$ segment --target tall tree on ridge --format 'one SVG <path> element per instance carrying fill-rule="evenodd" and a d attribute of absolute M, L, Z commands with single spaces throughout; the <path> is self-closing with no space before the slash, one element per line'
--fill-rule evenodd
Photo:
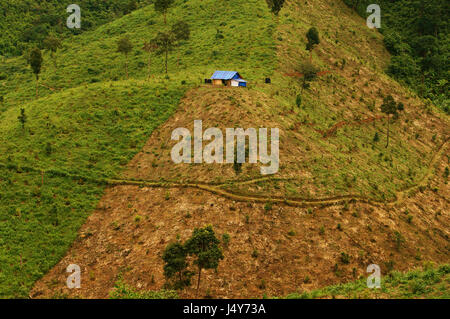
<path fill-rule="evenodd" d="M 150 78 L 151 72 L 151 54 L 159 47 L 153 42 L 145 42 L 143 46 L 143 50 L 148 53 L 148 78 Z"/>
<path fill-rule="evenodd" d="M 31 50 L 29 58 L 29 63 L 36 78 L 36 98 L 38 98 L 38 96 L 39 74 L 40 74 L 43 61 L 43 59 L 41 51 L 39 48 L 35 48 Z"/>
<path fill-rule="evenodd" d="M 387 140 L 386 149 L 389 145 L 390 127 L 390 119 L 391 115 L 398 115 L 397 111 L 399 110 L 403 110 L 404 106 L 400 102 L 398 105 L 392 96 L 393 95 L 389 95 L 384 98 L 383 103 L 381 106 L 381 111 L 386 114 L 388 118 L 387 136 Z"/>
<path fill-rule="evenodd" d="M 163 14 L 164 16 L 164 23 L 167 24 L 167 12 L 169 8 L 173 5 L 174 1 L 175 0 L 155 0 L 154 5 L 155 10 Z"/>
<path fill-rule="evenodd" d="M 125 64 L 126 76 L 128 80 L 128 54 L 132 51 L 133 45 L 127 37 L 123 37 L 125 38 L 121 38 L 118 42 L 118 47 L 117 51 L 124 54 L 126 59 Z"/>
<path fill-rule="evenodd" d="M 55 54 L 60 47 L 61 49 L 61 42 L 56 36 L 50 35 L 44 40 L 44 45 L 46 49 L 47 49 L 50 51 L 50 55 L 52 59 L 55 66 L 56 68 L 56 61 Z"/>
<path fill-rule="evenodd" d="M 152 44 L 156 46 L 157 48 L 157 54 L 162 55 L 160 54 L 165 54 L 165 70 L 166 76 L 168 73 L 168 53 L 173 50 L 175 43 L 176 40 L 174 34 L 171 32 L 158 32 L 157 36 L 152 40 Z"/>
<path fill-rule="evenodd" d="M 319 44 L 320 42 L 319 34 L 318 30 L 314 27 L 311 27 L 306 34 L 307 39 L 308 41 L 306 47 L 306 51 L 307 49 L 310 53 L 310 63 L 312 60 L 312 51 L 314 48 L 314 46 Z"/>
<path fill-rule="evenodd" d="M 216 237 L 212 226 L 208 226 L 204 228 L 195 228 L 191 238 L 185 243 L 185 247 L 188 255 L 192 255 L 196 257 L 194 263 L 198 268 L 197 293 L 199 289 L 201 277 L 201 273 L 203 269 L 217 269 L 220 260 L 224 258 L 221 248 L 219 246 L 220 241 Z"/>

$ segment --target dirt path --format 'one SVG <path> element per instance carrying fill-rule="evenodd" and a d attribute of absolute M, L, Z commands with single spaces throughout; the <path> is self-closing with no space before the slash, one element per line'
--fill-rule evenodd
<path fill-rule="evenodd" d="M 434 170 L 433 168 L 448 146 L 448 138 L 439 148 L 432 157 L 427 168 L 427 173 L 414 185 L 406 188 L 396 193 L 395 199 L 391 200 L 379 200 L 368 197 L 355 194 L 349 194 L 337 196 L 320 198 L 291 198 L 275 196 L 270 197 L 266 196 L 239 194 L 241 193 L 226 191 L 223 187 L 229 185 L 248 185 L 265 181 L 284 181 L 293 179 L 265 177 L 242 181 L 221 183 L 219 184 L 190 182 L 186 183 L 172 182 L 165 182 L 142 180 L 112 179 L 103 179 L 101 180 L 88 178 L 80 176 L 66 175 L 69 177 L 77 179 L 83 179 L 106 184 L 111 186 L 124 185 L 159 188 L 195 188 L 209 192 L 235 201 L 244 202 L 267 203 L 277 203 L 297 207 L 310 207 L 339 205 L 350 201 L 364 203 L 374 206 L 385 205 L 395 205 L 401 203 L 406 199 L 408 194 L 425 185 L 433 174 Z M 42 172 L 42 170 L 34 168 L 27 168 L 21 167 L 22 170 L 31 171 Z M 0 166 L 6 167 L 6 165 L 0 163 Z"/>
<path fill-rule="evenodd" d="M 279 203 L 297 207 L 320 206 L 335 205 L 342 204 L 349 201 L 356 202 L 366 203 L 374 206 L 378 206 L 384 204 L 393 205 L 401 203 L 407 198 L 407 194 L 414 191 L 428 182 L 429 178 L 433 175 L 434 167 L 438 160 L 443 154 L 448 144 L 447 139 L 439 148 L 433 156 L 427 168 L 427 173 L 414 185 L 404 189 L 396 193 L 396 198 L 393 200 L 382 201 L 359 195 L 354 194 L 350 194 L 338 196 L 319 198 L 284 198 L 276 196 L 269 197 L 265 196 L 251 195 L 251 196 L 225 190 L 221 187 L 228 185 L 246 185 L 253 184 L 258 182 L 276 180 L 291 180 L 289 179 L 276 179 L 268 177 L 258 178 L 245 181 L 216 184 L 190 182 L 192 183 L 163 182 L 131 180 L 111 179 L 105 181 L 110 185 L 130 185 L 146 187 L 181 188 L 195 188 L 207 191 L 214 194 L 236 201 L 264 203 Z"/>

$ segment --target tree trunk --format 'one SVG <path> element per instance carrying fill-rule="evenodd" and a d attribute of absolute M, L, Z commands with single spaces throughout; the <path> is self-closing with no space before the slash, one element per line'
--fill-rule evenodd
<path fill-rule="evenodd" d="M 199 267 L 198 279 L 197 286 L 196 296 L 198 296 L 199 289 L 201 277 L 201 274 L 202 268 Z"/>
<path fill-rule="evenodd" d="M 128 56 L 126 53 L 126 60 L 125 65 L 126 73 L 126 77 L 128 80 Z"/>
<path fill-rule="evenodd" d="M 310 51 L 310 62 L 312 65 L 312 48 Z"/>
<path fill-rule="evenodd" d="M 39 79 L 38 75 L 36 75 L 36 97 L 38 100 L 39 96 L 38 93 Z"/>
<path fill-rule="evenodd" d="M 148 79 L 150 79 L 151 71 L 151 54 L 149 55 L 148 64 Z"/>
<path fill-rule="evenodd" d="M 168 51 L 166 48 L 165 57 L 165 70 L 167 76 L 168 73 Z"/>
<path fill-rule="evenodd" d="M 164 24 L 167 24 L 167 18 L 166 17 L 167 13 L 168 12 L 164 11 Z"/>
<path fill-rule="evenodd" d="M 386 149 L 389 145 L 389 137 L 390 129 L 389 131 L 390 125 L 390 114 L 388 114 L 388 120 L 387 135 L 387 140 Z"/>

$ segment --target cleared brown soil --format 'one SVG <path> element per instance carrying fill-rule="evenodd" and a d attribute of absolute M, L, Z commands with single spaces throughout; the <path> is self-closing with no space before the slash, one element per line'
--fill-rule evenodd
<path fill-rule="evenodd" d="M 107 297 L 119 275 L 134 288 L 145 290 L 160 289 L 164 283 L 161 254 L 168 242 L 175 240 L 178 233 L 183 240 L 189 237 L 194 228 L 212 224 L 219 237 L 226 232 L 232 237 L 229 246 L 224 248 L 225 259 L 221 262 L 217 274 L 212 271 L 205 272 L 201 288 L 201 297 L 207 293 L 218 298 L 257 298 L 263 295 L 282 295 L 295 291 L 315 288 L 354 279 L 353 267 L 357 276 L 365 275 L 365 268 L 372 263 L 380 264 L 383 274 L 387 271 L 386 264 L 393 260 L 395 270 L 406 270 L 419 265 L 424 261 L 449 262 L 449 208 L 448 204 L 449 190 L 433 178 L 429 185 L 433 187 L 440 186 L 444 192 L 435 193 L 430 190 L 420 192 L 400 205 L 392 207 L 375 207 L 365 204 L 350 204 L 347 211 L 342 205 L 310 210 L 275 204 L 269 212 L 260 204 L 231 201 L 200 190 L 187 189 L 141 188 L 134 186 L 119 186 L 108 189 L 96 211 L 90 216 L 80 232 L 79 237 L 65 258 L 34 286 L 31 296 L 36 298 L 62 296 L 89 298 L 102 298 Z M 64 287 L 67 276 L 65 269 L 72 262 L 82 267 L 82 289 L 70 290 Z M 405 239 L 398 249 L 394 234 L 397 230 Z M 346 265 L 340 261 L 342 251 L 350 255 L 350 263 Z M 182 293 L 182 297 L 195 297 L 195 293 L 191 288 Z M 406 211 L 413 216 L 412 222 L 408 224 Z M 444 165 L 440 165 L 437 174 L 442 174 Z M 134 219 L 138 215 L 143 218 L 138 222 Z M 252 257 L 254 250 L 258 254 L 257 258 Z M 338 272 L 333 271 L 338 263 Z M 342 230 L 336 229 L 340 223 Z"/>
<path fill-rule="evenodd" d="M 280 66 L 274 76 L 272 86 L 256 85 L 251 89 L 201 87 L 187 93 L 176 114 L 152 134 L 143 150 L 129 164 L 120 179 L 156 182 L 215 184 L 214 188 L 241 195 L 238 201 L 197 188 L 173 188 L 118 185 L 109 187 L 95 211 L 80 231 L 79 237 L 64 258 L 36 284 L 30 295 L 35 298 L 62 296 L 89 298 L 106 298 L 120 275 L 130 286 L 140 290 L 157 290 L 164 285 L 162 254 L 165 247 L 179 235 L 182 240 L 190 236 L 194 228 L 212 224 L 219 238 L 226 232 L 231 236 L 230 245 L 224 248 L 225 259 L 221 263 L 217 272 L 204 272 L 200 297 L 207 295 L 219 298 L 246 298 L 284 295 L 295 291 L 308 290 L 365 276 L 366 267 L 372 263 L 380 264 L 384 275 L 392 266 L 397 270 L 407 270 L 426 262 L 449 263 L 449 186 L 442 176 L 449 163 L 447 143 L 449 134 L 449 120 L 382 73 L 390 56 L 383 47 L 380 34 L 367 30 L 363 21 L 340 2 L 317 1 L 289 1 L 286 7 L 292 18 L 301 20 L 301 25 L 279 25 L 279 32 L 283 38 L 278 47 Z M 280 127 L 280 170 L 275 180 L 236 184 L 236 182 L 261 178 L 258 165 L 244 164 L 240 175 L 234 172 L 231 164 L 186 164 L 174 165 L 170 158 L 170 151 L 175 142 L 170 140 L 172 129 L 185 126 L 192 132 L 195 119 L 202 119 L 204 128 L 217 126 L 223 130 L 228 127 Z M 251 198 L 287 198 L 285 187 L 292 187 L 296 193 L 289 198 L 321 199 L 356 193 L 362 198 L 370 198 L 368 181 L 363 172 L 374 170 L 373 178 L 380 176 L 397 186 L 397 200 L 384 203 L 350 203 L 317 201 L 309 209 L 275 202 L 268 211 L 264 202 L 255 203 Z M 309 58 L 304 49 L 304 33 L 316 21 L 327 21 L 321 28 L 322 42 L 313 52 L 314 62 L 332 72 L 313 82 L 304 99 L 314 100 L 318 104 L 300 111 L 294 107 L 299 85 L 296 80 L 283 74 L 294 73 L 297 62 Z M 383 95 L 391 94 L 406 105 L 401 118 L 392 125 L 392 146 L 388 150 L 384 146 L 385 123 L 379 110 Z M 355 173 L 360 178 L 343 191 L 332 183 L 321 183 L 313 168 L 326 174 Z M 66 267 L 73 262 L 82 268 L 82 288 L 77 290 L 66 289 Z M 408 182 L 391 171 L 408 171 L 408 166 L 425 168 Z M 379 152 L 394 157 L 393 168 L 372 159 Z M 380 143 L 370 148 L 374 132 L 380 132 Z M 194 289 L 188 289 L 180 293 L 182 297 L 195 297 Z M 340 258 L 342 252 L 350 255 L 350 264 L 344 264 Z M 366 104 L 375 101 L 375 110 L 368 110 Z M 347 60 L 345 68 L 339 67 L 343 58 Z M 323 123 L 316 115 L 323 111 Z M 382 188 L 382 179 L 374 181 Z M 298 181 L 293 185 L 288 185 L 291 179 Z M 302 14 L 309 9 L 312 14 Z"/>

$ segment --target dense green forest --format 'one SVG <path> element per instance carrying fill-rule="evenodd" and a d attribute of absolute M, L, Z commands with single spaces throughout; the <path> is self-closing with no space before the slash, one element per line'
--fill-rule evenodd
<path fill-rule="evenodd" d="M 449 60 L 450 42 L 448 16 L 450 12 L 450 2 L 446 0 L 423 1 L 419 0 L 380 0 L 376 2 L 381 6 L 381 20 L 382 26 L 380 31 L 385 37 L 385 45 L 393 56 L 387 73 L 402 82 L 408 85 L 422 97 L 430 99 L 448 113 L 450 109 L 449 100 Z M 365 17 L 369 15 L 366 11 L 368 5 L 374 2 L 370 0 L 343 0 L 347 5 L 356 9 L 361 16 Z"/>
<path fill-rule="evenodd" d="M 111 21 L 124 15 L 129 13 L 142 5 L 144 1 L 134 0 L 79 0 L 76 2 L 82 9 L 82 29 L 70 29 L 66 27 L 66 19 L 70 14 L 66 12 L 66 7 L 72 3 L 58 0 L 2 0 L 0 3 L 0 32 L 2 36 L 0 39 L 0 55 L 9 56 L 15 56 L 20 55 L 26 51 L 29 47 L 38 46 L 42 48 L 44 40 L 48 35 L 53 34 L 63 38 L 72 33 L 76 34 L 84 31 L 94 29 L 100 25 Z M 147 4 L 151 1 L 146 1 Z"/>

